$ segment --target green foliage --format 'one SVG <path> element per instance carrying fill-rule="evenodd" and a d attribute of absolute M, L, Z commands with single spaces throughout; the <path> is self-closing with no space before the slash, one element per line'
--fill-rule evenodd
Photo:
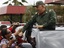
<path fill-rule="evenodd" d="M 57 15 L 57 23 L 64 23 L 64 6 L 58 5 L 53 5 L 55 6 L 50 6 L 48 7 L 54 9 Z"/>
<path fill-rule="evenodd" d="M 56 5 L 52 6 L 47 6 L 47 8 L 51 9 L 55 9 L 53 10 L 55 11 L 57 15 L 63 15 L 64 13 L 64 6 L 59 5 Z"/>
<path fill-rule="evenodd" d="M 8 4 L 8 1 L 7 1 L 2 4 Z"/>
<path fill-rule="evenodd" d="M 26 12 L 22 19 L 23 22 L 28 22 L 35 13 L 35 9 L 31 6 L 28 6 L 26 10 Z"/>
<path fill-rule="evenodd" d="M 21 0 L 22 2 L 26 2 L 27 4 L 27 1 L 25 0 Z"/>
<path fill-rule="evenodd" d="M 3 15 L 5 16 L 0 16 L 0 21 L 8 21 L 9 16 L 7 15 Z"/>
<path fill-rule="evenodd" d="M 13 0 L 12 3 L 11 3 L 8 2 L 12 0 L 9 0 L 3 3 L 4 4 L 8 4 L 9 3 L 9 5 L 13 5 L 11 4 L 14 3 L 14 6 L 19 6 L 24 4 L 21 3 L 24 2 L 28 3 L 26 2 L 28 1 L 22 0 L 21 0 L 22 2 L 20 2 L 17 0 Z M 15 21 L 16 22 L 22 20 L 22 19 L 23 18 L 19 17 L 23 15 L 11 15 L 13 16 L 9 15 L 9 18 L 11 21 Z M 6 17 L 2 19 L 7 20 L 9 19 L 5 19 L 7 18 Z"/>
<path fill-rule="evenodd" d="M 21 3 L 24 2 L 28 3 L 26 2 L 28 1 L 22 0 L 21 1 L 23 2 L 20 2 L 17 0 L 13 0 L 12 3 L 14 3 L 14 6 L 24 5 Z M 7 3 L 12 4 L 8 2 L 12 0 L 9 0 L 3 3 L 4 4 L 9 4 Z"/>

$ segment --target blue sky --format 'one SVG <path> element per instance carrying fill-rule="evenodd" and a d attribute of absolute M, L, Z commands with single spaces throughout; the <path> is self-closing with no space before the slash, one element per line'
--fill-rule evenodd
<path fill-rule="evenodd" d="M 43 1 L 44 2 L 46 0 L 25 0 L 29 3 L 22 3 L 27 6 L 28 5 L 32 5 L 36 2 L 39 1 Z M 2 4 L 8 0 L 1 0 L 0 3 L 0 7 L 5 6 L 7 6 L 7 4 L 5 5 Z M 8 3 L 12 3 L 10 2 L 14 0 L 12 0 Z M 19 0 L 17 1 L 22 1 L 20 0 Z"/>

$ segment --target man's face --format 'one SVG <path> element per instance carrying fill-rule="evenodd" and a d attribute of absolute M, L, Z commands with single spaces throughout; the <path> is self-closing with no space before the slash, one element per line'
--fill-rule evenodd
<path fill-rule="evenodd" d="M 6 36 L 8 39 L 10 37 L 12 33 L 11 32 L 8 28 L 7 31 L 8 34 Z"/>
<path fill-rule="evenodd" d="M 37 12 L 41 12 L 44 8 L 43 5 L 38 5 L 40 6 L 35 7 L 37 11 Z"/>

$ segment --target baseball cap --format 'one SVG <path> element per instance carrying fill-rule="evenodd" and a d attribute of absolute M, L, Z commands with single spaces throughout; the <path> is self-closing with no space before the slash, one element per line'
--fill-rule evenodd
<path fill-rule="evenodd" d="M 32 7 L 36 7 L 40 5 L 46 5 L 42 2 L 44 1 L 38 1 L 35 3 L 37 4 Z"/>

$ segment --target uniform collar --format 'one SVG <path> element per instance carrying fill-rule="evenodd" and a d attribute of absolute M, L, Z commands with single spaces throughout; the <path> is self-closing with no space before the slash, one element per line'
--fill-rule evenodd
<path fill-rule="evenodd" d="M 45 9 L 45 13 L 44 11 L 43 15 L 48 13 L 48 9 L 46 7 Z"/>
<path fill-rule="evenodd" d="M 45 10 L 43 13 L 37 15 L 44 15 L 48 13 L 48 9 L 46 7 Z"/>

